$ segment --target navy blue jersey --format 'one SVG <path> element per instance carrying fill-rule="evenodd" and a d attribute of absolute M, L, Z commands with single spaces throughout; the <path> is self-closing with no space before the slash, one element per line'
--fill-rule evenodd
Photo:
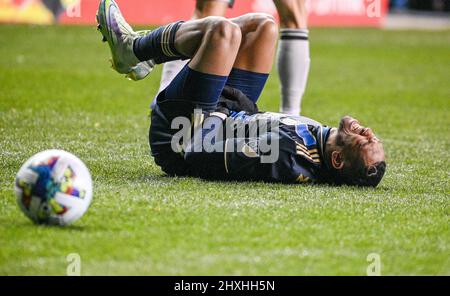
<path fill-rule="evenodd" d="M 244 133 L 244 136 L 234 135 L 223 140 L 223 152 L 199 152 L 185 151 L 185 159 L 192 167 L 195 175 L 205 178 L 226 178 L 240 180 L 259 180 L 271 182 L 300 183 L 319 181 L 326 181 L 327 171 L 323 158 L 325 144 L 330 132 L 330 128 L 308 118 L 296 116 L 289 116 L 284 114 L 267 112 L 249 115 L 245 112 L 232 112 L 231 116 L 232 120 L 250 125 L 254 122 L 267 122 L 277 127 L 276 133 L 272 127 L 257 136 L 249 135 L 248 131 Z M 266 148 L 268 143 L 273 142 L 273 137 L 277 137 L 278 141 L 276 157 L 267 157 L 274 152 L 260 148 L 264 141 Z M 263 161 L 264 156 L 267 160 Z M 217 163 L 223 161 L 223 164 Z"/>
<path fill-rule="evenodd" d="M 162 122 L 157 109 L 152 119 L 152 128 L 150 132 L 150 140 L 153 155 L 157 164 L 161 166 L 164 171 L 170 174 L 196 176 L 209 179 L 258 180 L 272 182 L 297 183 L 320 182 L 328 182 L 328 170 L 323 159 L 325 145 L 331 129 L 309 118 L 269 112 L 263 112 L 250 115 L 245 112 L 231 112 L 231 116 L 226 120 L 231 120 L 249 125 L 253 122 L 263 121 L 271 123 L 277 127 L 276 133 L 270 129 L 266 132 L 253 136 L 247 132 L 240 136 L 235 134 L 231 137 L 223 136 L 219 141 L 215 142 L 215 147 L 223 147 L 217 151 L 206 151 L 202 148 L 194 149 L 195 144 L 192 144 L 182 151 L 175 152 L 171 149 L 170 142 L 177 130 L 168 130 L 169 126 L 168 121 Z M 277 158 L 272 161 L 266 162 L 261 160 L 268 156 L 268 152 L 261 149 L 261 143 L 274 135 L 278 140 L 278 149 Z M 216 133 L 216 129 L 203 129 L 203 137 Z M 213 116 L 217 126 L 226 122 L 218 117 Z M 203 122 L 207 115 L 202 114 L 200 121 Z M 198 124 L 199 120 L 194 119 Z M 161 140 L 164 135 L 164 141 Z"/>

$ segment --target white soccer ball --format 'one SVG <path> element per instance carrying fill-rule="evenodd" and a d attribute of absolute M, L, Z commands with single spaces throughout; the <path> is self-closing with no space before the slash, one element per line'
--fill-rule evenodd
<path fill-rule="evenodd" d="M 26 161 L 17 174 L 15 182 L 15 191 L 19 206 L 26 216 L 36 223 L 41 224 L 66 225 L 70 224 L 82 217 L 90 205 L 92 197 L 92 181 L 90 173 L 84 163 L 78 158 L 72 154 L 61 150 L 47 150 L 36 154 Z"/>

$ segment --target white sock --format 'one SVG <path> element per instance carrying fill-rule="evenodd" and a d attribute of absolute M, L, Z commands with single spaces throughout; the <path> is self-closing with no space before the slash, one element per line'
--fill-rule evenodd
<path fill-rule="evenodd" d="M 301 101 L 306 88 L 310 65 L 310 56 L 308 34 L 308 30 L 304 29 L 281 29 L 280 34 L 280 40 L 278 45 L 277 64 L 281 86 L 281 94 L 282 98 L 280 112 L 295 115 L 299 115 L 301 110 Z"/>
<path fill-rule="evenodd" d="M 190 60 L 176 60 L 164 63 L 162 71 L 162 74 L 160 82 L 160 87 L 158 93 L 165 89 L 175 77 L 181 70 L 189 61 Z"/>

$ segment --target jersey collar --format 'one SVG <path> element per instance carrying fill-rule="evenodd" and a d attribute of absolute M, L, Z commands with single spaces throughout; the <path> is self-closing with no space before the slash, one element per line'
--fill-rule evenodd
<path fill-rule="evenodd" d="M 320 152 L 323 162 L 328 169 L 329 169 L 327 162 L 325 159 L 325 149 L 326 143 L 330 134 L 331 128 L 326 126 L 320 126 L 318 131 L 318 135 L 317 139 Z"/>

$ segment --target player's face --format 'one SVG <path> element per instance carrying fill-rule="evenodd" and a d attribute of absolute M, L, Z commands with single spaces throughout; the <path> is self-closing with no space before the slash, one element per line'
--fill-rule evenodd
<path fill-rule="evenodd" d="M 360 125 L 359 121 L 349 116 L 346 116 L 341 119 L 338 131 L 337 141 L 339 141 L 341 145 L 345 145 L 348 152 L 353 154 L 356 158 L 360 154 L 365 161 L 366 167 L 385 160 L 384 150 L 382 144 L 378 139 L 370 128 Z"/>

